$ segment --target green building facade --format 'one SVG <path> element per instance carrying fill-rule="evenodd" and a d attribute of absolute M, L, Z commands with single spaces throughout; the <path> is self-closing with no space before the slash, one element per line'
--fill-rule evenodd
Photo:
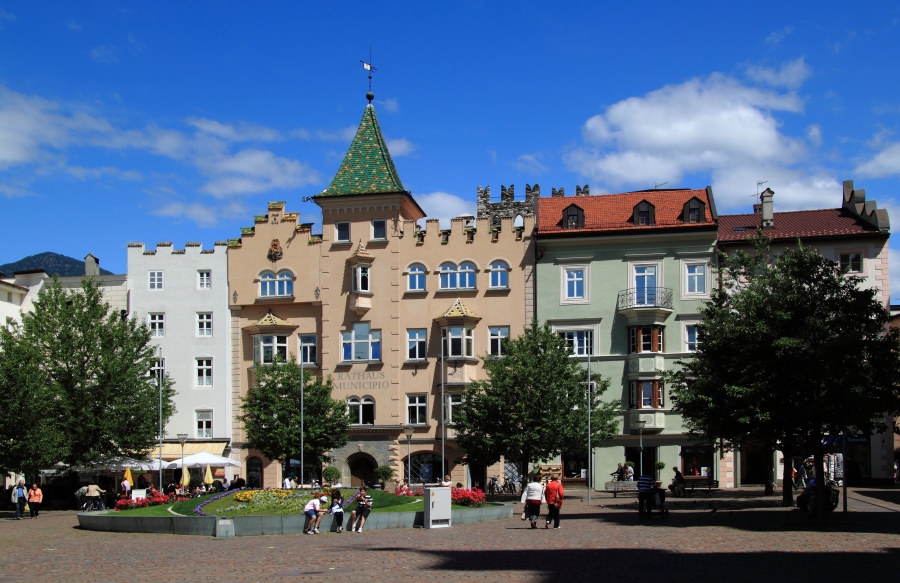
<path fill-rule="evenodd" d="M 719 457 L 708 444 L 697 444 L 686 437 L 680 415 L 673 413 L 660 372 L 673 370 L 678 360 L 688 358 L 696 346 L 700 307 L 712 290 L 718 218 L 711 188 L 699 190 L 661 190 L 590 196 L 586 189 L 573 198 L 559 195 L 538 200 L 536 314 L 540 322 L 546 321 L 571 343 L 574 358 L 611 382 L 601 399 L 620 402 L 623 411 L 617 436 L 593 449 L 593 487 L 600 490 L 620 463 L 634 461 L 635 480 L 641 471 L 669 483 L 674 466 L 689 476 L 708 475 L 719 480 Z M 583 451 L 565 452 L 558 461 L 568 482 L 589 472 L 587 437 Z M 665 469 L 657 471 L 657 461 L 665 463 Z"/>

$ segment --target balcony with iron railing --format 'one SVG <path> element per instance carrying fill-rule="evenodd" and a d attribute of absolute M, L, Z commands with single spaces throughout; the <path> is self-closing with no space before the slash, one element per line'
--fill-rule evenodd
<path fill-rule="evenodd" d="M 619 292 L 617 300 L 617 311 L 627 319 L 630 325 L 661 323 L 673 312 L 673 292 L 672 288 L 654 287 L 642 287 L 640 288 L 630 288 Z"/>

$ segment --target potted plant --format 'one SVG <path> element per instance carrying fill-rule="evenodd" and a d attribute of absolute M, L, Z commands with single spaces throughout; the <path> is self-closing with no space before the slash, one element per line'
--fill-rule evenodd
<path fill-rule="evenodd" d="M 656 470 L 656 478 L 658 482 L 660 480 L 661 470 L 665 468 L 666 466 L 665 462 L 661 461 L 657 461 L 655 464 Z"/>
<path fill-rule="evenodd" d="M 322 473 L 323 483 L 334 484 L 340 481 L 341 477 L 341 473 L 339 469 L 332 466 L 327 466 Z"/>
<path fill-rule="evenodd" d="M 379 481 L 379 484 L 376 485 L 376 489 L 384 489 L 385 483 L 389 481 L 393 478 L 394 474 L 393 468 L 387 465 L 383 465 L 376 468 L 374 472 L 376 477 Z"/>

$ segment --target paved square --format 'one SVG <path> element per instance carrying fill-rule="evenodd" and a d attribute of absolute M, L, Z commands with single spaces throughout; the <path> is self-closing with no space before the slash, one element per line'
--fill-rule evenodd
<path fill-rule="evenodd" d="M 488 523 L 456 526 L 447 530 L 388 530 L 340 534 L 264 536 L 229 539 L 167 535 L 99 533 L 79 530 L 73 512 L 45 512 L 38 520 L 0 520 L 0 583 L 41 582 L 233 582 L 324 580 L 381 582 L 416 581 L 546 582 L 577 581 L 786 581 L 794 582 L 819 578 L 832 581 L 895 580 L 900 564 L 900 507 L 888 500 L 892 496 L 855 494 L 848 515 L 836 514 L 831 525 L 820 531 L 796 511 L 777 508 L 778 500 L 744 496 L 672 501 L 669 521 L 638 522 L 633 497 L 595 499 L 590 508 L 583 499 L 570 497 L 565 504 L 561 530 L 531 530 L 519 518 Z"/>

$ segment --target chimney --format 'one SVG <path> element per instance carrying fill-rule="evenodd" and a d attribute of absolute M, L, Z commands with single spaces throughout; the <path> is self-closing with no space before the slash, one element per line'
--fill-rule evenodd
<path fill-rule="evenodd" d="M 773 197 L 774 193 L 770 188 L 766 188 L 760 195 L 761 207 L 761 223 L 763 228 L 774 228 L 773 205 Z"/>
<path fill-rule="evenodd" d="M 99 259 L 92 255 L 93 254 L 88 254 L 85 258 L 85 263 L 84 276 L 100 276 Z"/>

